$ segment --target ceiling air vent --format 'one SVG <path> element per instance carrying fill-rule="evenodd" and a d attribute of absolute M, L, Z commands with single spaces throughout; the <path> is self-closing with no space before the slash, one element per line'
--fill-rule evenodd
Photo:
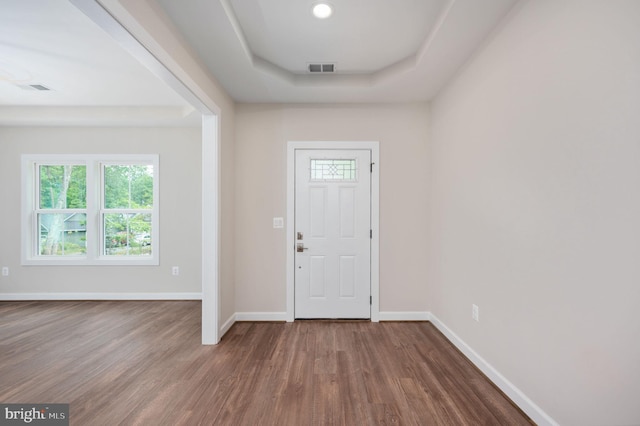
<path fill-rule="evenodd" d="M 330 63 L 326 64 L 312 63 L 308 65 L 308 71 L 311 73 L 334 73 L 335 71 L 335 64 Z"/>
<path fill-rule="evenodd" d="M 52 89 L 40 84 L 31 84 L 29 85 L 18 85 L 21 89 L 26 90 L 49 91 Z"/>

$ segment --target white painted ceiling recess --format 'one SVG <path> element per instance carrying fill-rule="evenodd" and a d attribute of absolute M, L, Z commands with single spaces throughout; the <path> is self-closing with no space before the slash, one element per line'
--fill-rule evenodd
<path fill-rule="evenodd" d="M 278 103 L 315 102 L 409 102 L 430 100 L 468 59 L 519 0 L 331 0 L 332 14 L 326 19 L 317 19 L 311 11 L 318 0 L 151 0 L 159 4 L 208 68 L 235 100 L 242 102 L 274 102 Z M 335 64 L 335 71 L 331 73 L 309 73 L 308 65 Z"/>

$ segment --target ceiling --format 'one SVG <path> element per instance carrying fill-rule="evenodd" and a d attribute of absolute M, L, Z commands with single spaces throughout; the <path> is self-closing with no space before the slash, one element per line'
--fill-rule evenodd
<path fill-rule="evenodd" d="M 163 10 L 199 58 L 237 102 L 320 103 L 349 102 L 405 102 L 428 101 L 437 93 L 488 37 L 518 0 L 330 0 L 335 10 L 331 17 L 320 21 L 311 14 L 313 0 L 146 0 Z M 59 0 L 1 0 L 0 27 L 0 125 L 58 124 L 117 125 L 135 121 L 148 124 L 196 125 L 201 117 L 188 103 L 148 70 L 70 2 Z M 328 63 L 336 65 L 334 73 L 309 73 L 310 63 Z M 38 84 L 51 90 L 33 90 Z"/>
<path fill-rule="evenodd" d="M 199 122 L 201 114 L 195 114 L 192 107 L 128 53 L 105 32 L 68 1 L 56 0 L 1 0 L 0 11 L 0 125 L 54 124 L 102 124 L 109 125 L 130 123 L 155 125 L 161 122 L 173 124 Z M 34 90 L 30 85 L 40 85 L 50 89 L 46 91 Z"/>
<path fill-rule="evenodd" d="M 333 15 L 326 19 L 316 19 L 311 12 L 316 0 L 151 0 L 159 4 L 208 68 L 235 100 L 242 102 L 398 102 L 429 101 L 482 43 L 518 0 L 329 0 L 334 7 Z M 306 66 L 311 63 L 334 63 L 336 72 L 332 74 L 310 74 Z"/>

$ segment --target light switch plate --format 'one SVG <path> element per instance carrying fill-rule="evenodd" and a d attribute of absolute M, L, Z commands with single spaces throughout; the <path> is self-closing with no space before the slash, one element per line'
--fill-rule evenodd
<path fill-rule="evenodd" d="M 284 227 L 284 219 L 281 217 L 274 217 L 273 220 L 273 228 L 275 229 Z"/>

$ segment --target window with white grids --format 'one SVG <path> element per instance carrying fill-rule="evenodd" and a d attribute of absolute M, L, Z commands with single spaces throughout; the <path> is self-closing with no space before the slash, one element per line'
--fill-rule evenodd
<path fill-rule="evenodd" d="M 22 263 L 30 265 L 158 265 L 158 260 L 158 155 L 110 155 L 106 156 L 86 155 L 24 155 L 22 164 L 23 184 Z"/>

